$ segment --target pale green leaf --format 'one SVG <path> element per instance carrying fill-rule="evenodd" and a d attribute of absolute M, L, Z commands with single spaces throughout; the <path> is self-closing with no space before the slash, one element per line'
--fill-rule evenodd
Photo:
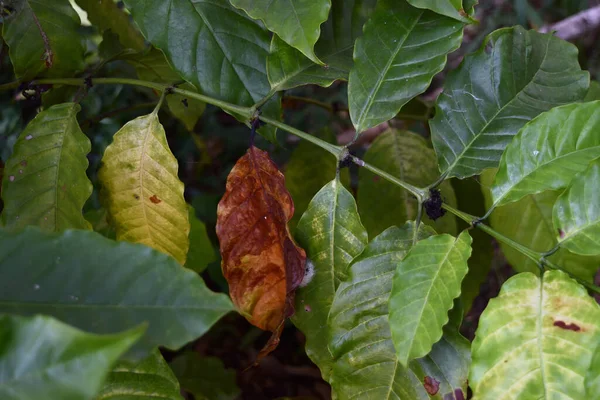
<path fill-rule="evenodd" d="M 600 159 L 596 159 L 589 164 L 588 168 L 577 175 L 566 190 L 559 196 L 553 210 L 553 220 L 560 245 L 576 254 L 587 255 L 600 255 L 600 201 Z"/>
<path fill-rule="evenodd" d="M 2 196 L 4 203 L 2 218 L 5 227 L 12 229 L 20 229 L 29 225 L 35 225 L 47 231 L 59 231 L 71 228 L 82 229 L 91 229 L 90 224 L 84 219 L 82 209 L 92 192 L 92 185 L 86 174 L 88 163 L 87 155 L 91 148 L 90 140 L 81 132 L 76 117 L 81 107 L 74 103 L 65 103 L 51 107 L 37 115 L 19 135 L 12 154 L 5 164 L 2 186 Z"/>
<path fill-rule="evenodd" d="M 376 0 L 332 0 L 332 7 L 327 20 L 321 27 L 321 35 L 315 46 L 315 54 L 327 65 L 323 66 L 315 64 L 300 52 L 286 43 L 275 34 L 272 39 L 270 53 L 267 59 L 267 70 L 272 89 L 278 91 L 308 84 L 315 84 L 325 87 L 330 86 L 335 80 L 346 79 L 353 64 L 352 55 L 355 41 L 362 33 L 363 24 L 371 13 L 375 6 Z"/>
<path fill-rule="evenodd" d="M 252 18 L 262 20 L 268 29 L 278 35 L 282 40 L 300 51 L 315 63 L 322 64 L 322 61 L 314 54 L 314 47 L 320 35 L 320 25 L 327 20 L 331 4 L 331 0 L 281 0 L 277 1 L 267 0 L 230 0 L 235 7 L 242 9 Z"/>
<path fill-rule="evenodd" d="M 70 230 L 60 234 L 49 234 L 30 227 L 21 233 L 0 231 L 0 312 L 26 315 L 47 314 L 86 331 L 97 333 L 115 333 L 147 322 L 149 326 L 145 335 L 134 347 L 130 355 L 139 357 L 160 345 L 174 350 L 205 333 L 220 318 L 234 308 L 227 296 L 210 292 L 198 274 L 183 267 L 170 257 L 143 245 L 109 240 L 94 232 L 77 230 Z"/>
<path fill-rule="evenodd" d="M 357 39 L 354 51 L 354 65 L 350 73 L 348 91 L 348 102 L 352 121 L 358 133 L 393 118 L 410 99 L 425 91 L 430 84 L 433 76 L 441 71 L 446 63 L 446 55 L 459 47 L 462 37 L 463 23 L 425 10 L 412 7 L 404 0 L 380 0 L 373 14 L 364 27 L 364 35 Z"/>
<path fill-rule="evenodd" d="M 320 368 L 324 379 L 328 379 L 331 371 L 332 358 L 327 347 L 327 321 L 336 290 L 340 283 L 346 279 L 348 266 L 354 257 L 361 253 L 368 240 L 366 231 L 361 223 L 354 199 L 338 180 L 334 179 L 320 190 L 315 196 L 297 225 L 296 238 L 300 246 L 306 250 L 307 260 L 314 266 L 314 277 L 306 286 L 298 289 L 296 293 L 296 313 L 292 321 L 306 336 L 306 353 Z"/>
<path fill-rule="evenodd" d="M 490 224 L 495 230 L 513 240 L 535 251 L 546 252 L 554 248 L 557 244 L 557 232 L 553 226 L 552 217 L 553 207 L 560 193 L 556 191 L 548 191 L 527 196 L 516 202 L 495 208 L 489 218 Z M 561 249 L 547 259 L 560 266 L 566 271 L 586 281 L 591 281 L 600 265 L 600 257 L 588 257 L 574 254 L 566 249 Z M 506 244 L 500 243 L 502 251 L 513 268 L 519 272 L 532 272 L 539 275 L 539 268 L 537 264 L 521 253 Z M 494 170 L 486 170 L 481 176 L 483 189 L 489 187 L 494 178 Z M 488 209 L 492 203 L 490 190 L 483 190 Z"/>
<path fill-rule="evenodd" d="M 403 367 L 397 359 L 392 341 L 388 319 L 388 300 L 392 287 L 392 278 L 396 268 L 412 245 L 414 234 L 414 222 L 408 222 L 402 228 L 392 227 L 371 241 L 360 256 L 353 261 L 349 270 L 349 278 L 339 286 L 331 309 L 329 321 L 330 333 L 329 349 L 335 357 L 335 361 L 330 381 L 335 399 L 430 400 L 424 385 L 426 376 L 440 383 L 435 399 L 459 399 L 459 392 L 466 398 L 466 381 L 470 360 L 468 341 L 457 334 L 454 327 L 447 326 L 443 339 L 435 344 L 428 356 L 411 362 L 409 369 Z M 423 239 L 436 233 L 430 228 L 422 224 L 418 238 Z"/>
<path fill-rule="evenodd" d="M 389 321 L 397 359 L 402 365 L 407 366 L 409 361 L 427 355 L 433 346 L 442 336 L 442 328 L 448 321 L 448 312 L 453 306 L 454 299 L 460 295 L 461 282 L 468 270 L 467 261 L 470 256 L 472 239 L 466 229 L 456 238 L 446 234 L 433 236 L 419 242 L 411 248 L 405 258 L 399 263 L 394 275 L 392 289 L 389 300 Z"/>
<path fill-rule="evenodd" d="M 193 207 L 188 205 L 190 226 L 189 240 L 190 244 L 186 260 L 185 267 L 200 273 L 212 262 L 217 259 L 212 243 L 208 235 L 205 224 L 199 220 Z"/>
<path fill-rule="evenodd" d="M 169 149 L 164 130 L 155 113 L 137 118 L 127 123 L 114 135 L 112 143 L 106 148 L 98 175 L 103 188 L 111 222 L 114 226 L 118 240 L 124 240 L 136 243 L 142 243 L 173 256 L 180 264 L 185 264 L 189 243 L 188 235 L 190 228 L 187 206 L 183 195 L 184 185 L 178 178 L 178 162 Z"/>
<path fill-rule="evenodd" d="M 190 393 L 194 395 L 194 400 L 234 400 L 238 398 L 240 391 L 236 383 L 236 370 L 226 369 L 221 360 L 216 357 L 202 357 L 197 353 L 187 352 L 172 361 L 171 366 L 183 388 Z"/>
<path fill-rule="evenodd" d="M 581 100 L 586 94 L 589 84 L 589 74 L 581 70 L 578 61 L 576 47 L 550 34 L 541 34 L 534 31 L 528 31 L 518 27 L 499 29 L 488 36 L 479 51 L 466 57 L 460 67 L 448 74 L 443 92 L 438 99 L 435 117 L 430 121 L 432 139 L 442 173 L 462 178 L 478 174 L 485 168 L 496 167 L 505 148 L 523 125 L 541 113 L 557 106 Z"/>
<path fill-rule="evenodd" d="M 159 351 L 156 348 L 148 357 L 138 362 L 120 361 L 112 370 L 109 374 L 96 400 L 183 400 L 181 395 L 178 381 Z"/>
<path fill-rule="evenodd" d="M 429 9 L 439 14 L 465 22 L 471 22 L 471 19 L 469 18 L 467 13 L 463 7 L 463 0 L 407 0 L 411 5 L 418 8 Z"/>
<path fill-rule="evenodd" d="M 481 317 L 472 348 L 472 364 L 469 379 L 469 384 L 476 400 L 493 399 L 527 400 L 532 399 L 585 399 L 584 378 L 591 362 L 593 350 L 600 339 L 600 308 L 582 287 L 561 271 L 548 271 L 541 279 L 530 273 L 522 273 L 511 278 L 504 284 L 498 297 L 491 300 Z"/>
<path fill-rule="evenodd" d="M 591 363 L 590 367 L 587 372 L 585 379 L 586 394 L 588 399 L 600 398 L 600 345 L 597 345 Z"/>
<path fill-rule="evenodd" d="M 435 154 L 422 137 L 416 134 L 406 131 L 389 130 L 376 138 L 363 157 L 364 161 L 383 170 L 404 181 L 419 187 L 423 187 L 436 181 L 439 176 L 436 164 Z M 368 232 L 370 237 L 374 237 L 392 225 L 402 226 L 406 221 L 415 219 L 418 211 L 418 203 L 415 197 L 404 189 L 380 177 L 362 167 L 359 171 L 358 205 L 362 220 Z M 448 214 L 434 222 L 423 213 L 423 221 L 434 228 L 437 232 L 444 233 L 456 234 L 456 219 L 452 214 Z M 450 205 L 457 205 L 454 190 L 449 182 L 444 182 L 439 186 L 443 198 Z"/>
<path fill-rule="evenodd" d="M 0 317 L 0 337 L 2 341 L 0 355 L 0 397 L 4 400 L 34 400 L 45 399 L 78 400 L 92 399 L 99 390 L 113 363 L 144 334 L 144 326 L 124 332 L 110 335 L 96 335 L 83 332 L 48 316 L 35 316 L 28 318 L 5 315 Z"/>
<path fill-rule="evenodd" d="M 20 0 L 9 4 L 15 8 L 8 16 L 3 17 L 2 36 L 9 48 L 9 56 L 14 68 L 16 79 L 23 81 L 41 75 L 56 77 L 68 76 L 83 69 L 84 63 L 84 48 L 82 38 L 78 31 L 81 23 L 78 15 L 67 0 L 55 0 L 51 2 L 36 0 Z M 10 5 L 3 1 L 3 10 L 5 5 Z"/>
<path fill-rule="evenodd" d="M 553 189 L 560 189 L 566 187 L 576 174 L 586 169 L 590 161 L 600 156 L 600 100 L 595 102 L 575 104 L 555 108 L 542 114 L 522 128 L 503 153 L 492 189 L 493 207 L 518 200 L 527 195 Z"/>

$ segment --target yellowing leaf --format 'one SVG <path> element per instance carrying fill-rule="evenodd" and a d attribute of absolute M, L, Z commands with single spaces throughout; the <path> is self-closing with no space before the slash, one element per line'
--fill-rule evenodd
<path fill-rule="evenodd" d="M 104 187 L 107 206 L 110 219 L 115 228 L 117 239 L 145 244 L 172 256 L 181 264 L 185 263 L 189 242 L 188 235 L 190 228 L 187 206 L 183 196 L 184 186 L 177 176 L 178 164 L 167 144 L 165 132 L 155 112 L 135 119 L 129 122 L 114 135 L 113 143 L 107 147 L 103 159 L 103 164 L 99 172 L 99 178 Z"/>

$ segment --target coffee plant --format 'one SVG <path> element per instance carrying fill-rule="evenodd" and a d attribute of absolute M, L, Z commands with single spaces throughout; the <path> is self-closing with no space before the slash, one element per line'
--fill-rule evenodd
<path fill-rule="evenodd" d="M 8 108 L 2 112 L 2 207 L 0 237 L 0 399 L 184 399 L 230 399 L 239 395 L 221 361 L 178 350 L 203 335 L 226 314 L 236 312 L 272 335 L 250 369 L 280 345 L 288 319 L 306 336 L 305 350 L 331 388 L 334 399 L 599 399 L 600 391 L 600 308 L 592 296 L 600 292 L 593 280 L 600 264 L 600 94 L 579 64 L 577 47 L 554 36 L 516 26 L 496 30 L 446 75 L 433 112 L 420 116 L 428 129 L 414 132 L 396 126 L 379 132 L 364 154 L 355 152 L 364 135 L 422 104 L 420 97 L 446 65 L 448 55 L 460 47 L 465 29 L 475 22 L 475 0 L 124 0 L 75 0 L 99 36 L 84 35 L 80 15 L 69 0 L 1 0 L 2 43 L 13 67 L 0 87 L 15 100 L 40 103 L 26 126 L 9 125 Z M 180 177 L 182 160 L 172 152 L 161 120 L 169 113 L 191 132 L 208 105 L 220 109 L 246 125 L 248 149 L 228 174 L 226 190 L 218 205 L 215 232 L 199 220 Z M 347 145 L 337 145 L 330 132 L 305 132 L 284 122 L 282 106 L 286 93 L 311 84 L 327 88 L 347 80 L 347 112 L 356 133 Z M 153 104 L 125 104 L 147 112 L 112 130 L 109 143 L 98 143 L 90 132 L 93 104 L 97 87 L 131 87 L 146 91 Z M 489 269 L 495 242 L 516 271 L 483 311 L 472 343 L 458 332 Z M 229 295 L 210 290 L 201 275 L 213 259 L 211 239 L 217 238 Z M 301 140 L 283 174 L 269 155 L 290 135 Z M 89 156 L 100 145 L 101 161 Z"/>

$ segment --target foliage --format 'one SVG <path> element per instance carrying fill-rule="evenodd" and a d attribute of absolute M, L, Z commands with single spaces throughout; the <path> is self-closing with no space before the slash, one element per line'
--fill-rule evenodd
<path fill-rule="evenodd" d="M 600 308 L 590 293 L 600 293 L 594 282 L 600 260 L 600 161 L 598 85 L 580 65 L 585 59 L 576 46 L 555 36 L 513 25 L 472 34 L 478 13 L 473 0 L 255 0 L 128 0 L 72 1 L 0 0 L 2 89 L 1 103 L 2 209 L 0 235 L 0 397 L 10 399 L 183 399 L 234 399 L 247 394 L 236 385 L 284 388 L 267 398 L 293 395 L 279 379 L 287 369 L 301 376 L 307 355 L 336 399 L 465 399 L 471 390 L 475 399 L 598 398 Z M 515 271 L 494 300 L 486 274 L 506 259 Z M 526 21 L 542 21 L 534 6 L 514 1 L 514 11 Z M 263 381 L 236 373 L 258 362 L 270 375 Z M 474 341 L 463 324 L 482 312 Z M 455 61 L 460 47 L 466 54 L 459 66 Z"/>

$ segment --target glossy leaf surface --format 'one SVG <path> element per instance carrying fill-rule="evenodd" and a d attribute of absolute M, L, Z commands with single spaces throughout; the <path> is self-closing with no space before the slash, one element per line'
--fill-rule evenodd
<path fill-rule="evenodd" d="M 241 392 L 236 383 L 236 371 L 231 369 L 226 369 L 221 360 L 216 357 L 202 357 L 197 353 L 187 352 L 172 361 L 171 366 L 181 385 L 184 389 L 194 395 L 194 400 L 236 400 Z"/>
<path fill-rule="evenodd" d="M 4 203 L 2 218 L 5 227 L 12 229 L 21 229 L 28 225 L 35 225 L 47 231 L 60 231 L 71 228 L 80 229 L 91 229 L 90 224 L 84 219 L 82 210 L 85 203 L 92 193 L 92 185 L 86 174 L 88 162 L 87 156 L 91 148 L 90 142 L 80 129 L 76 117 L 81 108 L 76 103 L 65 103 L 51 107 L 37 115 L 19 135 L 12 154 L 6 162 L 2 184 L 2 196 Z"/>
<path fill-rule="evenodd" d="M 357 39 L 354 51 L 354 65 L 350 73 L 348 91 L 348 102 L 352 121 L 358 133 L 393 118 L 409 100 L 427 89 L 434 75 L 442 70 L 446 62 L 446 55 L 460 46 L 463 24 L 455 20 L 424 10 L 412 7 L 404 0 L 380 0 L 373 14 L 364 27 L 364 35 Z"/>
<path fill-rule="evenodd" d="M 78 400 L 93 399 L 100 388 L 111 367 L 124 352 L 143 335 L 143 327 L 112 335 L 97 335 L 86 333 L 47 316 L 36 316 L 28 318 L 5 315 L 0 317 L 0 335 L 3 339 L 0 361 L 0 397 L 4 400 L 21 400 L 50 399 Z"/>
<path fill-rule="evenodd" d="M 361 223 L 354 198 L 343 186 L 339 180 L 334 179 L 320 190 L 312 200 L 297 227 L 296 237 L 300 245 L 306 249 L 308 258 L 314 267 L 314 278 L 304 287 L 298 289 L 296 300 L 297 312 L 292 322 L 306 335 L 306 353 L 320 367 L 323 378 L 327 379 L 330 374 L 332 358 L 327 346 L 327 324 L 330 310 L 337 289 L 341 282 L 347 280 L 347 269 L 353 258 L 359 255 L 367 244 L 367 232 Z"/>
<path fill-rule="evenodd" d="M 588 255 L 600 255 L 600 201 L 600 158 L 590 163 L 587 169 L 577 175 L 566 190 L 559 196 L 553 210 L 553 218 L 554 226 L 557 231 L 558 239 L 561 246 L 577 254 Z"/>
<path fill-rule="evenodd" d="M 252 324 L 262 329 L 274 332 L 271 342 L 276 346 L 285 319 L 294 314 L 294 292 L 304 277 L 306 253 L 295 244 L 286 225 L 295 211 L 292 199 L 285 187 L 284 177 L 267 153 L 251 145 L 245 155 L 239 159 L 229 174 L 226 185 L 226 191 L 218 206 L 216 231 L 219 238 L 223 273 L 229 284 L 230 295 L 238 310 Z"/>
<path fill-rule="evenodd" d="M 403 366 L 407 366 L 409 361 L 427 355 L 433 346 L 442 336 L 442 328 L 448 321 L 448 311 L 452 308 L 454 300 L 460 295 L 461 282 L 468 270 L 467 261 L 470 256 L 472 239 L 467 231 L 463 231 L 457 238 L 446 234 L 433 236 L 419 242 L 411 248 L 405 258 L 399 263 L 394 275 L 392 289 L 389 300 L 389 319 L 392 337 L 398 360 Z"/>
<path fill-rule="evenodd" d="M 178 381 L 159 351 L 156 348 L 148 357 L 138 362 L 120 361 L 112 370 L 109 374 L 100 392 L 94 400 L 184 400 L 181 395 Z"/>
<path fill-rule="evenodd" d="M 510 278 L 503 286 L 499 296 L 491 301 L 481 317 L 472 348 L 473 361 L 468 382 L 473 390 L 475 399 L 489 399 L 508 398 L 516 400 L 538 398 L 566 398 L 585 399 L 584 378 L 592 360 L 592 351 L 600 339 L 600 308 L 581 286 L 560 271 L 548 271 L 543 275 L 543 280 L 530 273 L 523 273 Z"/>
<path fill-rule="evenodd" d="M 58 235 L 43 233 L 36 229 L 29 228 L 18 234 L 0 231 L 0 302 L 0 313 L 12 313 L 24 315 L 47 314 L 81 329 L 96 333 L 115 333 L 147 322 L 149 326 L 144 336 L 135 346 L 130 355 L 134 357 L 142 356 L 158 345 L 176 349 L 205 333 L 219 318 L 233 309 L 227 296 L 211 292 L 197 274 L 182 267 L 171 257 L 142 245 L 109 240 L 94 232 L 71 230 Z"/>
<path fill-rule="evenodd" d="M 320 37 L 315 46 L 315 54 L 327 65 L 323 66 L 314 63 L 300 52 L 286 43 L 275 34 L 271 40 L 270 54 L 267 59 L 267 68 L 269 81 L 273 90 L 278 91 L 308 84 L 315 84 L 325 87 L 330 86 L 335 80 L 346 79 L 353 64 L 352 55 L 355 41 L 362 33 L 363 24 L 371 13 L 375 6 L 376 0 L 332 0 L 332 5 L 329 17 L 326 22 L 322 24 Z"/>
<path fill-rule="evenodd" d="M 432 139 L 442 173 L 462 178 L 478 174 L 484 169 L 497 166 L 504 149 L 524 124 L 543 112 L 557 106 L 581 100 L 586 94 L 589 84 L 589 75 L 579 67 L 576 47 L 550 34 L 542 34 L 515 27 L 497 30 L 487 37 L 479 51 L 466 57 L 460 67 L 448 74 L 444 89 L 438 99 L 435 117 L 430 121 Z"/>
<path fill-rule="evenodd" d="M 399 228 L 393 226 L 371 241 L 360 256 L 353 261 L 349 270 L 349 278 L 339 286 L 330 314 L 330 348 L 335 360 L 330 380 L 334 393 L 334 399 L 377 399 L 428 400 L 430 391 L 435 399 L 449 398 L 459 400 L 459 394 L 466 393 L 466 380 L 470 362 L 468 342 L 454 331 L 450 330 L 434 347 L 428 356 L 410 363 L 410 368 L 404 368 L 397 359 L 391 337 L 388 315 L 388 301 L 392 286 L 392 279 L 395 269 L 412 245 L 414 223 L 410 222 Z M 430 228 L 421 224 L 420 240 L 436 233 Z"/>
<path fill-rule="evenodd" d="M 576 174 L 586 169 L 590 161 L 600 156 L 600 101 L 580 104 L 573 104 L 553 109 L 539 116 L 522 128 L 503 153 L 492 189 L 492 195 L 495 206 L 518 200 L 526 195 L 538 193 L 547 190 L 565 188 Z"/>
<path fill-rule="evenodd" d="M 389 130 L 376 138 L 368 149 L 363 158 L 368 163 L 381 169 L 406 182 L 420 187 L 424 187 L 436 181 L 439 176 L 436 164 L 435 154 L 424 139 L 419 135 L 406 131 Z M 362 220 L 369 233 L 369 237 L 374 237 L 392 225 L 401 226 L 408 220 L 416 218 L 418 207 L 418 203 L 415 197 L 405 190 L 361 167 L 359 171 L 358 205 Z M 434 228 L 437 232 L 444 233 L 456 234 L 456 219 L 452 214 L 447 214 L 434 222 L 424 214 L 423 221 Z M 440 185 L 441 195 L 449 205 L 456 205 L 456 197 L 450 182 L 445 182 Z"/>
<path fill-rule="evenodd" d="M 112 223 L 115 227 L 117 239 L 145 244 L 172 256 L 180 263 L 184 265 L 189 246 L 188 236 L 190 227 L 187 207 L 183 194 L 185 185 L 178 179 L 178 162 L 169 149 L 164 130 L 155 113 L 137 118 L 127 123 L 114 135 L 112 143 L 106 148 L 98 176 L 104 188 L 107 207 Z"/>
<path fill-rule="evenodd" d="M 9 56 L 14 68 L 15 75 L 18 80 L 27 80 L 39 75 L 63 77 L 83 69 L 84 53 L 84 47 L 78 30 L 81 23 L 78 15 L 67 0 L 53 0 L 51 3 L 37 0 L 21 0 L 9 4 L 3 3 L 3 12 L 12 6 L 13 12 L 3 19 L 2 36 L 9 48 Z"/>
<path fill-rule="evenodd" d="M 270 0 L 230 0 L 235 7 L 245 10 L 250 17 L 263 21 L 268 29 L 276 34 L 286 43 L 299 50 L 307 57 L 317 64 L 322 63 L 314 53 L 314 46 L 320 35 L 320 25 L 327 20 L 331 4 L 331 0 L 282 0 L 274 2 Z"/>

